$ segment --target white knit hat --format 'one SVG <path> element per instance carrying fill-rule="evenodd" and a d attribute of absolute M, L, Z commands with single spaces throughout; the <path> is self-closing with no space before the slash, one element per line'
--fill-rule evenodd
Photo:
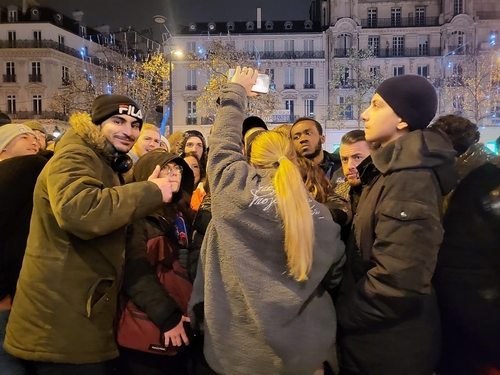
<path fill-rule="evenodd" d="M 161 137 L 161 141 L 165 143 L 167 147 L 169 152 L 170 152 L 171 147 L 169 142 L 167 138 L 166 137 L 162 135 Z"/>
<path fill-rule="evenodd" d="M 0 153 L 18 136 L 24 134 L 31 134 L 36 136 L 34 132 L 27 126 L 22 124 L 7 124 L 0 127 Z"/>

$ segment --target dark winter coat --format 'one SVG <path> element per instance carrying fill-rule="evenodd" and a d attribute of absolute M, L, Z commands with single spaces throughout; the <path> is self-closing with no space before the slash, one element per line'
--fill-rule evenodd
<path fill-rule="evenodd" d="M 340 157 L 338 153 L 329 153 L 323 149 L 323 154 L 324 156 L 323 160 L 320 164 L 320 166 L 325 173 L 326 177 L 330 180 L 333 185 L 339 176 L 334 173 L 341 167 L 341 162 Z"/>
<path fill-rule="evenodd" d="M 123 273 L 126 233 L 126 226 L 131 222 L 154 212 L 162 206 L 162 193 L 156 185 L 147 181 L 120 186 L 120 175 L 111 169 L 112 158 L 97 126 L 92 123 L 89 115 L 80 114 L 71 118 L 73 128 L 67 131 L 57 145 L 55 154 L 46 165 L 39 177 L 35 187 L 33 212 L 25 256 L 9 321 L 4 346 L 9 353 L 25 360 L 80 364 L 106 361 L 118 356 L 113 330 L 117 307 L 117 299 Z"/>
<path fill-rule="evenodd" d="M 33 206 L 33 194 L 37 178 L 53 153 L 47 152 L 42 154 L 21 156 L 8 159 L 0 162 L 0 200 L 1 204 L 0 219 L 0 301 L 8 295 L 14 296 L 17 282 L 21 268 L 30 227 L 30 222 Z"/>
<path fill-rule="evenodd" d="M 347 251 L 347 261 L 337 304 L 339 319 L 339 343 L 342 357 L 341 368 L 348 374 L 379 375 L 432 375 L 439 355 L 440 341 L 440 330 L 437 304 L 431 282 L 443 233 L 440 218 L 442 195 L 451 191 L 457 180 L 454 165 L 454 151 L 446 135 L 436 130 L 416 130 L 405 135 L 372 153 L 372 160 L 379 173 L 363 190 L 355 217 Z"/>
<path fill-rule="evenodd" d="M 175 230 L 172 222 L 174 218 L 165 219 L 164 209 L 160 209 L 155 213 L 135 221 L 128 229 L 123 290 L 136 306 L 145 313 L 162 332 L 166 332 L 172 329 L 180 322 L 183 312 L 175 300 L 160 282 L 156 273 L 156 267 L 152 265 L 150 252 L 157 252 L 163 250 L 154 248 L 157 243 L 156 239 L 162 236 L 164 240 L 159 243 L 168 243 L 173 250 L 173 255 L 178 255 L 179 245 L 175 237 Z M 172 161 L 183 167 L 180 191 L 173 196 L 174 202 L 182 198 L 182 192 L 188 193 L 188 198 L 192 192 L 194 184 L 194 176 L 188 164 L 181 158 L 174 154 L 160 151 L 154 151 L 143 156 L 134 168 L 135 181 L 145 181 L 159 164 L 161 168 Z M 170 257 L 166 257 L 166 261 L 162 262 L 166 270 L 173 270 Z"/>
<path fill-rule="evenodd" d="M 307 281 L 298 282 L 288 275 L 286 255 L 284 249 L 284 237 L 283 224 L 276 210 L 272 179 L 275 171 L 268 169 L 257 169 L 248 163 L 241 151 L 241 135 L 246 103 L 246 92 L 242 86 L 232 83 L 221 90 L 221 108 L 215 121 L 207 170 L 212 198 L 212 219 L 208 227 L 203 245 L 201 258 L 204 286 L 198 273 L 190 305 L 194 306 L 205 297 L 205 354 L 208 364 L 218 373 L 228 375 L 282 374 L 286 375 L 311 374 L 327 359 L 329 350 L 335 341 L 336 322 L 335 309 L 328 294 L 322 292 L 322 281 L 332 265 L 340 263 L 343 256 L 343 246 L 339 237 L 340 227 L 334 223 L 326 207 L 314 201 L 310 202 L 316 236 L 314 247 L 314 261 Z"/>
<path fill-rule="evenodd" d="M 481 375 L 486 367 L 495 367 L 500 370 L 500 224 L 500 219 L 490 216 L 483 203 L 493 189 L 500 187 L 500 158 L 487 150 L 481 143 L 473 146 L 457 160 L 457 165 L 461 180 L 449 200 L 443 223 L 445 234 L 438 258 L 438 263 L 433 281 L 435 286 L 442 317 L 443 335 L 443 353 L 437 373 L 441 375 Z"/>

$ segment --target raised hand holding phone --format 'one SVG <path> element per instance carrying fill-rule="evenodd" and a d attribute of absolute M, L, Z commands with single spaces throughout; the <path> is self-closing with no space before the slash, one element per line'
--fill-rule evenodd
<path fill-rule="evenodd" d="M 247 96 L 256 96 L 258 93 L 252 92 L 252 88 L 255 84 L 257 80 L 258 74 L 258 70 L 246 67 L 242 67 L 238 66 L 235 71 L 235 72 L 230 81 L 230 82 L 239 84 L 244 87 L 247 93 Z"/>

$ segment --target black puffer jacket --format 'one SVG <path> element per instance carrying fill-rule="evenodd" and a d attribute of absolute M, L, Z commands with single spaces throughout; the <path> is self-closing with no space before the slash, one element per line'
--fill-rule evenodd
<path fill-rule="evenodd" d="M 443 233 L 440 221 L 440 211 L 442 204 L 442 196 L 452 190 L 457 180 L 454 165 L 454 150 L 445 134 L 434 130 L 416 130 L 372 153 L 373 164 L 380 173 L 364 188 L 353 222 L 353 227 L 346 252 L 347 260 L 339 298 L 336 305 L 339 319 L 339 342 L 342 355 L 341 369 L 347 374 L 392 375 L 432 375 L 439 355 L 440 335 L 438 308 L 431 282 Z"/>
<path fill-rule="evenodd" d="M 456 161 L 461 180 L 449 200 L 443 224 L 445 235 L 440 251 L 435 275 L 433 280 L 436 290 L 442 318 L 443 332 L 443 353 L 437 373 L 441 375 L 479 375 L 488 367 L 500 368 L 500 345 L 498 344 L 500 336 L 500 230 L 500 220 L 487 211 L 483 203 L 492 191 L 500 186 L 500 158 L 487 150 L 481 143 L 473 146 Z"/>

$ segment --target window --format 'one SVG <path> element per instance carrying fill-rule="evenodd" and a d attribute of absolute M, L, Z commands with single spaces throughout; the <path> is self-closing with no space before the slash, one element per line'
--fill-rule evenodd
<path fill-rule="evenodd" d="M 369 36 L 368 39 L 368 44 L 369 48 L 374 52 L 372 53 L 376 56 L 379 56 L 380 54 L 380 37 L 378 36 Z"/>
<path fill-rule="evenodd" d="M 345 49 L 350 49 L 352 45 L 352 36 L 349 34 L 341 34 L 337 37 L 338 41 L 338 48 Z"/>
<path fill-rule="evenodd" d="M 429 43 L 428 39 L 429 39 L 428 35 L 419 35 L 418 38 L 418 55 L 421 56 L 427 56 L 429 53 Z"/>
<path fill-rule="evenodd" d="M 292 53 L 294 52 L 294 40 L 284 40 L 284 48 L 285 52 Z"/>
<path fill-rule="evenodd" d="M 7 98 L 7 112 L 10 114 L 12 114 L 16 113 L 16 96 L 14 95 L 8 95 Z"/>
<path fill-rule="evenodd" d="M 41 114 L 42 110 L 42 99 L 41 95 L 33 95 L 32 102 L 33 107 L 32 108 L 34 114 Z"/>
<path fill-rule="evenodd" d="M 293 68 L 287 67 L 289 68 L 285 68 L 285 83 L 284 88 L 287 89 L 293 89 L 295 88 L 294 75 L 294 68 Z"/>
<path fill-rule="evenodd" d="M 429 77 L 429 66 L 427 65 L 423 66 L 418 66 L 417 69 L 417 74 L 424 77 Z"/>
<path fill-rule="evenodd" d="M 306 40 L 304 40 L 304 51 L 307 52 L 314 52 L 314 40 L 310 39 Z"/>
<path fill-rule="evenodd" d="M 314 100 L 312 99 L 306 99 L 305 102 L 305 116 L 307 117 L 314 118 Z"/>
<path fill-rule="evenodd" d="M 310 89 L 315 87 L 314 82 L 314 72 L 313 68 L 305 68 L 304 71 L 305 75 L 304 82 L 304 88 L 306 89 Z"/>
<path fill-rule="evenodd" d="M 425 7 L 416 7 L 415 10 L 415 26 L 425 26 Z"/>
<path fill-rule="evenodd" d="M 454 15 L 462 14 L 463 12 L 463 0 L 454 0 Z"/>
<path fill-rule="evenodd" d="M 265 74 L 269 75 L 270 79 L 270 82 L 274 82 L 275 76 L 274 78 L 275 70 L 274 68 L 269 68 L 265 70 Z"/>
<path fill-rule="evenodd" d="M 18 13 L 17 9 L 13 9 L 15 10 L 9 10 L 8 13 L 8 22 L 17 22 L 18 18 Z"/>
<path fill-rule="evenodd" d="M 224 40 L 224 45 L 227 46 L 231 46 L 229 47 L 235 48 L 236 44 L 234 40 L 226 40 L 225 42 Z"/>
<path fill-rule="evenodd" d="M 402 36 L 397 36 L 393 37 L 393 56 L 404 56 L 404 37 Z"/>
<path fill-rule="evenodd" d="M 456 49 L 463 45 L 465 42 L 465 32 L 461 31 L 455 31 L 453 32 L 452 33 L 452 39 L 454 43 L 454 45 L 450 45 L 450 47 L 448 47 L 452 50 L 450 52 L 454 50 L 452 49 Z M 462 54 L 465 52 L 463 51 L 453 51 L 456 52 L 458 54 Z"/>
<path fill-rule="evenodd" d="M 82 37 L 86 37 L 86 27 L 82 25 L 80 25 L 79 28 L 79 35 Z"/>
<path fill-rule="evenodd" d="M 345 120 L 352 120 L 353 118 L 352 104 L 349 99 L 343 96 L 339 96 L 341 97 L 338 97 L 338 103 L 341 109 L 340 112 L 340 117 Z"/>
<path fill-rule="evenodd" d="M 33 31 L 33 37 L 35 41 L 41 41 L 42 39 L 41 35 L 41 31 L 35 30 L 37 31 Z"/>
<path fill-rule="evenodd" d="M 464 97 L 459 94 L 453 96 L 453 108 L 455 111 L 456 112 L 461 112 L 463 111 L 464 103 Z"/>
<path fill-rule="evenodd" d="M 345 67 L 344 69 L 344 73 L 340 80 L 341 86 L 342 87 L 349 87 L 350 83 L 351 85 L 350 78 L 350 74 L 351 72 L 349 67 Z"/>
<path fill-rule="evenodd" d="M 289 100 L 285 100 L 285 109 L 289 111 L 290 115 L 290 121 L 293 122 L 294 114 L 294 100 L 293 100 L 287 99 Z"/>
<path fill-rule="evenodd" d="M 197 90 L 197 70 L 195 69 L 191 69 L 187 71 L 187 85 L 186 90 Z"/>
<path fill-rule="evenodd" d="M 380 66 L 372 66 L 369 68 L 370 72 L 372 78 L 379 76 L 381 71 L 380 68 Z"/>
<path fill-rule="evenodd" d="M 8 35 L 9 47 L 11 47 L 11 48 L 16 46 L 16 31 L 8 31 Z"/>
<path fill-rule="evenodd" d="M 264 52 L 274 52 L 274 40 L 265 40 L 264 43 Z"/>
<path fill-rule="evenodd" d="M 68 85 L 69 83 L 69 68 L 65 66 L 62 66 L 62 84 L 64 85 Z"/>
<path fill-rule="evenodd" d="M 6 62 L 6 74 L 9 76 L 15 76 L 15 63 L 13 62 Z"/>
<path fill-rule="evenodd" d="M 391 26 L 394 27 L 400 27 L 401 25 L 401 8 L 391 8 Z"/>
<path fill-rule="evenodd" d="M 196 101 L 188 101 L 187 104 L 187 121 L 186 121 L 188 125 L 192 125 L 197 123 L 197 122 Z"/>
<path fill-rule="evenodd" d="M 65 37 L 61 35 L 59 35 L 58 38 L 59 45 L 64 46 L 65 44 Z"/>
<path fill-rule="evenodd" d="M 368 14 L 367 27 L 372 28 L 377 27 L 377 8 L 368 8 Z"/>
<path fill-rule="evenodd" d="M 196 42 L 186 42 L 186 51 L 188 54 L 191 53 L 195 53 L 196 51 Z"/>
<path fill-rule="evenodd" d="M 395 66 L 394 69 L 394 74 L 392 75 L 397 76 L 404 75 L 404 66 Z"/>
<path fill-rule="evenodd" d="M 32 62 L 32 74 L 37 75 L 41 74 L 41 69 L 40 62 Z"/>
<path fill-rule="evenodd" d="M 255 50 L 255 41 L 253 40 L 248 40 L 244 42 L 244 51 L 248 53 L 253 53 Z"/>

